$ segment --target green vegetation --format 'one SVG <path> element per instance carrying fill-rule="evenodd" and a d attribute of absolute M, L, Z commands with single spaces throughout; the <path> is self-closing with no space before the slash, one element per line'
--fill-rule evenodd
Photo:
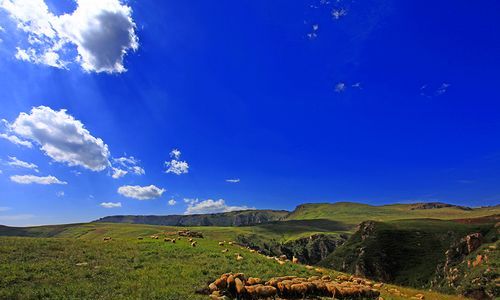
<path fill-rule="evenodd" d="M 348 272 L 362 271 L 367 277 L 397 284 L 424 288 L 428 288 L 436 272 L 436 267 L 444 262 L 445 258 L 444 254 L 453 242 L 469 234 L 478 232 L 485 235 L 492 230 L 493 224 L 463 224 L 451 221 L 439 220 L 400 220 L 387 222 L 365 222 L 359 231 L 354 234 L 346 243 L 339 247 L 324 260 L 320 264 Z"/>
<path fill-rule="evenodd" d="M 374 206 L 365 204 L 346 202 L 341 202 L 337 203 L 304 204 L 297 207 L 286 219 L 291 220 L 326 219 L 337 221 L 352 226 L 356 225 L 363 221 L 370 220 L 382 222 L 404 219 L 416 219 L 427 218 L 447 220 L 466 218 L 473 218 L 500 214 L 500 206 L 479 208 L 467 210 L 460 207 L 454 206 L 430 209 L 418 209 L 415 204 L 398 204 L 394 205 Z"/>
<path fill-rule="evenodd" d="M 159 226 L 97 223 L 58 226 L 36 227 L 22 229 L 14 228 L 11 232 L 33 236 L 37 234 L 53 237 L 49 238 L 17 237 L 0 237 L 0 299 L 60 299 L 64 298 L 93 299 L 207 299 L 207 295 L 199 295 L 194 292 L 224 272 L 242 272 L 251 276 L 257 276 L 267 279 L 273 276 L 288 275 L 308 276 L 320 274 L 314 270 L 309 270 L 302 265 L 285 264 L 281 265 L 261 255 L 235 245 L 227 247 L 230 251 L 222 254 L 218 241 L 231 239 L 242 232 L 248 232 L 249 228 L 230 228 L 206 227 L 194 229 L 203 231 L 205 238 L 198 239 L 198 246 L 193 248 L 184 237 L 175 244 L 149 238 L 149 234 L 172 233 L 180 228 Z M 457 297 L 425 292 L 427 299 L 458 299 Z M 420 291 L 398 287 L 402 291 L 410 295 Z M 403 299 L 389 295 L 384 289 L 383 293 L 384 299 Z M 239 253 L 245 258 L 241 261 L 235 261 L 235 253 Z M 5 235 L 11 230 L 4 226 L 0 234 Z M 325 274 L 336 275 L 333 270 L 324 270 Z M 106 236 L 111 236 L 112 240 L 108 242 L 101 240 Z M 145 236 L 144 240 L 138 240 L 137 236 Z"/>

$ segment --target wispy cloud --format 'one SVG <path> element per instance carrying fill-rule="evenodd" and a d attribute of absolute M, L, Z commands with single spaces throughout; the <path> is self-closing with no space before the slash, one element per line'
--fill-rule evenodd
<path fill-rule="evenodd" d="M 100 206 L 104 208 L 117 208 L 122 207 L 122 203 L 120 202 L 103 202 L 99 204 L 101 205 Z"/>
<path fill-rule="evenodd" d="M 145 174 L 145 170 L 143 168 L 138 165 L 139 164 L 139 160 L 138 160 L 132 156 L 128 157 L 124 157 L 114 158 L 113 161 L 115 167 L 112 167 L 112 172 L 113 172 L 112 176 L 115 180 L 122 177 L 129 173 L 137 175 L 143 175 Z"/>
<path fill-rule="evenodd" d="M 174 199 L 170 199 L 168 202 L 168 205 L 172 206 L 176 204 L 178 202 Z"/>
<path fill-rule="evenodd" d="M 55 177 L 50 175 L 48 176 L 23 175 L 22 175 L 12 175 L 14 176 L 10 176 L 11 181 L 21 184 L 39 184 L 43 185 L 58 184 L 67 184 L 67 182 L 62 181 Z"/>
<path fill-rule="evenodd" d="M 8 165 L 16 167 L 31 169 L 35 171 L 36 172 L 40 172 L 38 171 L 38 167 L 37 165 L 33 163 L 29 163 L 18 159 L 18 158 L 11 156 L 8 157 L 10 161 L 6 163 L 8 164 Z"/>
<path fill-rule="evenodd" d="M 434 86 L 434 87 L 428 84 L 425 84 L 421 86 L 420 91 L 420 95 L 428 98 L 437 97 L 442 95 L 446 93 L 451 85 L 452 84 L 446 83 L 441 83 L 438 87 Z"/>
<path fill-rule="evenodd" d="M 240 179 L 238 178 L 234 178 L 236 179 L 226 179 L 226 182 L 231 183 L 239 183 L 240 181 Z"/>
<path fill-rule="evenodd" d="M 0 215 L 0 222 L 4 222 L 21 221 L 31 219 L 35 216 L 31 214 L 18 214 L 16 215 Z"/>

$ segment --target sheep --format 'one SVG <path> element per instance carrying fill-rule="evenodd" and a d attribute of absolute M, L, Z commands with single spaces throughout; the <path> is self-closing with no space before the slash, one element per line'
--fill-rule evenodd
<path fill-rule="evenodd" d="M 236 292 L 238 295 L 242 295 L 244 294 L 246 290 L 245 291 L 245 286 L 243 282 L 240 278 L 236 277 L 235 280 L 235 284 Z"/>
<path fill-rule="evenodd" d="M 136 239 L 140 240 L 143 240 L 143 237 L 139 237 Z"/>
<path fill-rule="evenodd" d="M 227 243 L 230 245 L 233 245 L 233 242 L 231 241 Z"/>
<path fill-rule="evenodd" d="M 293 256 L 292 261 L 292 263 L 296 264 L 299 263 L 298 257 L 297 259 L 295 256 Z"/>
<path fill-rule="evenodd" d="M 283 265 L 287 262 L 279 260 L 278 260 L 278 263 L 281 265 Z"/>
<path fill-rule="evenodd" d="M 275 298 L 277 294 L 277 290 L 275 287 L 269 286 L 265 286 L 261 284 L 257 284 L 259 285 L 252 286 L 248 286 L 247 285 L 246 290 L 249 296 L 253 299 L 260 299 Z"/>
<path fill-rule="evenodd" d="M 109 237 L 104 237 L 103 240 L 105 241 L 109 241 L 113 238 Z"/>
<path fill-rule="evenodd" d="M 224 242 L 219 242 L 218 245 L 220 246 L 224 246 Z"/>
<path fill-rule="evenodd" d="M 249 277 L 246 283 L 248 284 L 246 285 L 254 285 L 259 284 L 261 283 L 261 279 L 259 278 Z"/>
<path fill-rule="evenodd" d="M 239 261 L 243 260 L 243 258 L 238 252 L 236 255 L 236 260 Z"/>
<path fill-rule="evenodd" d="M 188 240 L 189 242 L 193 242 L 193 238 L 189 238 Z"/>
<path fill-rule="evenodd" d="M 192 247 L 196 247 L 197 242 L 195 241 L 194 240 L 191 244 Z"/>
<path fill-rule="evenodd" d="M 227 248 L 223 250 L 220 252 L 225 253 L 229 251 L 229 250 Z"/>
<path fill-rule="evenodd" d="M 164 238 L 164 242 L 169 242 L 172 240 L 169 238 Z"/>

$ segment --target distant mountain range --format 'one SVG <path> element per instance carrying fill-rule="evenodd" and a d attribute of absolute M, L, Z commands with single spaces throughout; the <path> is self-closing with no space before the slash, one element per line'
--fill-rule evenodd
<path fill-rule="evenodd" d="M 396 204 L 377 206 L 348 202 L 339 202 L 337 203 L 311 203 L 299 205 L 291 212 L 284 210 L 249 210 L 210 214 L 178 215 L 118 215 L 104 217 L 93 222 L 124 223 L 175 226 L 247 226 L 263 224 L 278 221 L 323 219 L 334 220 L 352 226 L 356 225 L 365 220 L 382 221 L 387 221 L 401 219 L 420 219 L 424 218 L 453 219 L 477 217 L 500 213 L 499 206 L 493 207 L 473 208 L 437 202 L 404 204 Z"/>

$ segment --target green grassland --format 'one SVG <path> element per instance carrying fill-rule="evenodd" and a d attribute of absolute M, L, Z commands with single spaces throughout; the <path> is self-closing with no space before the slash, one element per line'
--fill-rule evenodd
<path fill-rule="evenodd" d="M 348 202 L 340 202 L 336 203 L 303 204 L 299 206 L 287 216 L 286 220 L 299 220 L 322 219 L 333 220 L 344 224 L 353 226 L 363 221 L 368 220 L 383 222 L 404 219 L 417 219 L 426 218 L 447 220 L 456 219 L 481 217 L 500 214 L 500 206 L 477 208 L 469 210 L 465 210 L 458 207 L 448 207 L 432 209 L 412 209 L 415 204 L 401 204 L 378 206 Z"/>
<path fill-rule="evenodd" d="M 202 231 L 205 237 L 198 240 L 198 246 L 193 248 L 184 237 L 175 244 L 161 240 L 149 239 L 149 235 L 175 231 L 180 228 L 173 227 L 123 224 L 90 223 L 69 225 L 22 228 L 1 227 L 0 235 L 24 235 L 24 237 L 0 237 L 0 299 L 207 299 L 207 295 L 199 295 L 194 292 L 224 272 L 242 272 L 250 276 L 257 276 L 267 279 L 273 276 L 286 275 L 308 276 L 319 274 L 314 270 L 308 270 L 302 265 L 285 264 L 281 265 L 261 255 L 235 245 L 227 247 L 230 251 L 222 254 L 218 241 L 232 239 L 242 232 L 249 232 L 252 228 L 226 227 L 206 227 L 194 229 Z M 427 299 L 459 299 L 459 297 L 424 291 Z M 421 291 L 398 287 L 404 293 L 412 295 Z M 404 299 L 393 296 L 382 289 L 384 299 Z M 235 253 L 239 253 L 245 258 L 241 261 L 235 261 Z M 324 274 L 336 275 L 335 270 L 323 269 Z M 108 242 L 101 240 L 106 236 L 111 236 L 112 240 Z M 138 240 L 137 236 L 145 236 L 144 240 Z"/>

